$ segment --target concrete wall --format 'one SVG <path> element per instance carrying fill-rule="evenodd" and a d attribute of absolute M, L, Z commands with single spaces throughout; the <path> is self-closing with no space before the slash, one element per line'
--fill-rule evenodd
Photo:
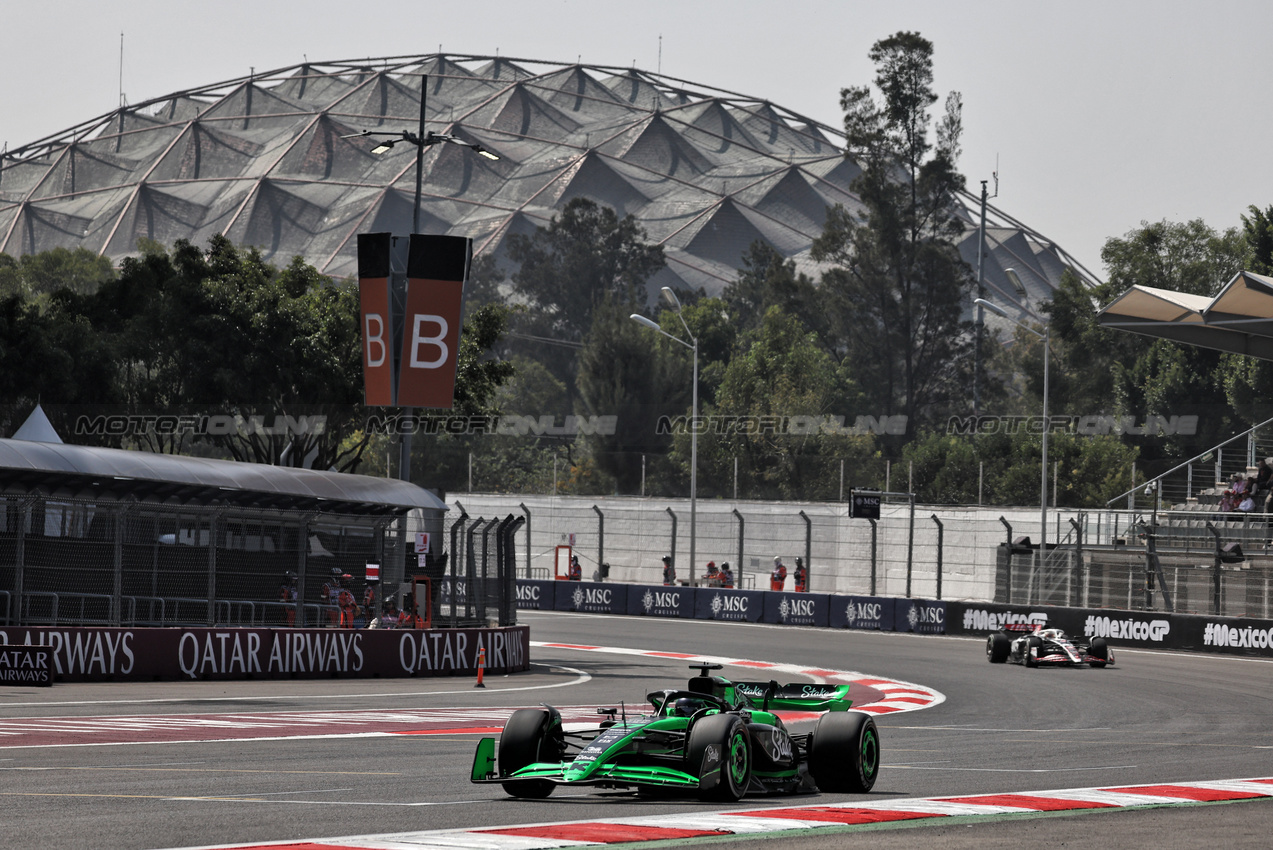
<path fill-rule="evenodd" d="M 912 596 L 935 598 L 937 586 L 938 530 L 933 514 L 942 522 L 942 599 L 987 600 L 993 598 L 996 549 L 1009 538 L 1000 516 L 1012 526 L 1012 536 L 1039 539 L 1039 508 L 967 508 L 915 505 L 912 537 L 909 507 L 904 500 L 886 503 L 876 524 L 875 587 L 871 587 L 872 567 L 871 522 L 849 518 L 848 504 L 731 501 L 699 499 L 696 510 L 696 574 L 701 576 L 708 561 L 730 561 L 742 588 L 767 588 L 773 556 L 781 556 L 788 569 L 788 590 L 796 556 L 804 556 L 807 530 L 810 537 L 811 593 L 906 595 L 909 553 Z M 571 534 L 587 580 L 601 557 L 610 564 L 610 581 L 661 584 L 661 557 L 674 551 L 679 578 L 689 578 L 690 500 L 613 497 L 604 498 L 467 494 L 448 497 L 450 523 L 464 510 L 470 518 L 529 514 L 529 571 L 526 528 L 517 533 L 518 577 L 546 577 L 552 573 L 555 546 L 569 544 Z M 1075 512 L 1050 512 L 1048 541 L 1055 542 L 1059 525 L 1063 538 L 1070 528 L 1068 520 Z M 742 555 L 739 559 L 739 518 L 743 521 Z M 676 538 L 672 537 L 673 521 L 668 509 L 676 516 Z"/>

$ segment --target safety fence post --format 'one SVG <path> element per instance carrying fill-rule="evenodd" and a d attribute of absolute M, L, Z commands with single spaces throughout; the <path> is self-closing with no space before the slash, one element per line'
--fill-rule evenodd
<path fill-rule="evenodd" d="M 742 514 L 736 508 L 731 510 L 738 522 L 737 555 L 737 578 L 735 586 L 740 589 L 744 587 L 744 571 L 745 573 L 744 561 L 745 520 Z"/>
<path fill-rule="evenodd" d="M 908 492 L 909 510 L 909 523 L 906 580 L 906 598 L 911 598 L 912 592 L 913 553 L 914 543 L 914 524 L 915 496 L 913 492 Z"/>
<path fill-rule="evenodd" d="M 1002 601 L 1010 604 L 1012 599 L 1012 586 L 1013 550 L 1013 530 L 1011 525 L 1002 514 L 999 519 L 1006 529 L 1007 534 L 1006 545 L 1007 561 L 1005 571 L 1005 595 Z"/>
<path fill-rule="evenodd" d="M 938 516 L 934 513 L 931 517 L 937 527 L 938 536 L 937 541 L 936 576 L 936 599 L 941 601 L 942 597 L 943 565 L 943 549 L 944 527 Z"/>
<path fill-rule="evenodd" d="M 877 595 L 877 521 L 874 519 L 867 519 L 871 527 L 871 546 L 870 595 L 873 596 Z"/>
<path fill-rule="evenodd" d="M 523 502 L 518 504 L 525 515 L 526 542 L 525 561 L 525 579 L 532 579 L 532 567 L 531 512 Z"/>
<path fill-rule="evenodd" d="M 812 579 L 810 558 L 811 554 L 812 522 L 808 515 L 802 510 L 798 513 L 804 521 L 806 526 L 805 542 L 804 563 L 806 574 L 806 580 L 805 584 L 806 590 L 811 586 Z"/>
<path fill-rule="evenodd" d="M 666 511 L 671 518 L 671 543 L 669 551 L 673 571 L 675 574 L 676 566 L 676 552 L 677 530 L 677 516 L 669 506 Z"/>
<path fill-rule="evenodd" d="M 600 577 L 601 566 L 604 562 L 604 513 L 595 503 L 592 507 L 598 518 L 598 539 L 597 570 Z"/>
<path fill-rule="evenodd" d="M 1074 607 L 1082 607 L 1083 593 L 1082 583 L 1083 573 L 1082 534 L 1083 524 L 1076 518 L 1072 516 L 1069 520 L 1074 530 L 1075 538 L 1074 566 L 1071 572 L 1071 586 L 1069 595 L 1070 605 Z"/>

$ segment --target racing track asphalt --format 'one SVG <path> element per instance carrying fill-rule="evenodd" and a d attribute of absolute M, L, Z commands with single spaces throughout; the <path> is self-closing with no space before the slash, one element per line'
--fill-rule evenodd
<path fill-rule="evenodd" d="M 531 674 L 489 678 L 481 691 L 465 679 L 361 680 L 56 685 L 51 689 L 0 689 L 0 719 L 46 718 L 56 727 L 74 717 L 118 716 L 120 728 L 140 728 L 138 744 L 13 747 L 0 732 L 0 828 L 6 848 L 161 848 L 244 844 L 409 831 L 679 813 L 722 808 L 691 801 L 638 799 L 627 794 L 562 792 L 543 802 L 506 799 L 499 787 L 467 783 L 475 734 L 316 736 L 324 728 L 312 721 L 297 738 L 289 720 L 323 712 L 409 712 L 441 708 L 490 709 L 551 703 L 570 707 L 638 703 L 649 690 L 676 686 L 690 674 L 684 661 L 536 647 Z M 640 618 L 521 612 L 534 640 L 732 657 L 859 671 L 925 685 L 946 695 L 943 704 L 921 711 L 879 717 L 884 765 L 873 794 L 747 800 L 747 806 L 886 801 L 906 798 L 1273 776 L 1270 699 L 1273 695 L 1273 664 L 1255 659 L 1119 650 L 1114 668 L 1035 670 L 986 663 L 981 640 Z M 1273 829 L 1273 800 L 1167 809 L 967 820 L 870 831 L 871 848 L 914 847 L 920 835 L 929 848 L 969 848 L 1022 843 L 1114 847 L 1268 846 Z M 179 723 L 193 716 L 231 713 L 275 716 L 280 734 L 251 740 L 156 743 L 137 714 Z M 845 835 L 817 832 L 767 845 L 798 848 L 843 847 Z M 722 671 L 739 679 L 763 678 L 742 668 Z"/>

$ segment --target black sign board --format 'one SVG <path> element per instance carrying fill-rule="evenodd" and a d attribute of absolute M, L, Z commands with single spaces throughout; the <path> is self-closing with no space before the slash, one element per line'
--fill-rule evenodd
<path fill-rule="evenodd" d="M 850 518 L 879 519 L 882 499 L 882 492 L 874 490 L 851 490 Z"/>

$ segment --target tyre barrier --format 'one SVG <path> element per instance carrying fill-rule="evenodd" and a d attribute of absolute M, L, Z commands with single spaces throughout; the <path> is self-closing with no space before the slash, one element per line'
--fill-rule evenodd
<path fill-rule="evenodd" d="M 1103 637 L 1113 646 L 1183 650 L 1273 657 L 1273 620 L 1143 611 L 1017 605 L 947 600 L 691 587 L 521 579 L 517 583 L 517 607 L 527 610 L 550 610 L 600 614 L 724 620 L 744 622 L 934 634 L 984 636 L 1008 623 L 1029 622 L 1062 629 L 1075 637 Z"/>

